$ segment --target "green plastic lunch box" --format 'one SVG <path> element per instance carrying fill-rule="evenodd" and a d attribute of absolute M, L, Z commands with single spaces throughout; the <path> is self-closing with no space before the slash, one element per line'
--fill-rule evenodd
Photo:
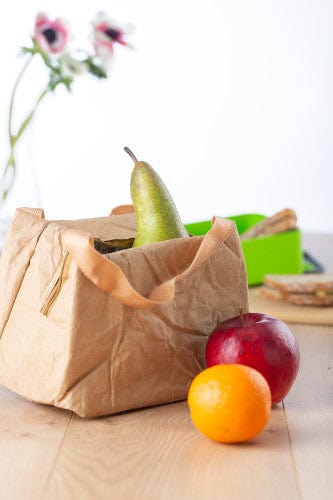
<path fill-rule="evenodd" d="M 272 235 L 258 237 L 245 240 L 241 242 L 247 271 L 249 285 L 260 285 L 265 274 L 299 274 L 306 272 L 316 271 L 319 269 L 314 269 L 317 263 L 311 259 L 308 254 L 304 254 L 302 249 L 301 232 L 299 229 L 294 229 Z M 266 218 L 266 216 L 261 214 L 243 214 L 227 217 L 227 218 L 234 221 L 237 227 L 238 233 L 241 234 L 257 223 Z M 206 234 L 211 227 L 211 221 L 192 222 L 184 225 L 190 234 L 198 236 Z"/>

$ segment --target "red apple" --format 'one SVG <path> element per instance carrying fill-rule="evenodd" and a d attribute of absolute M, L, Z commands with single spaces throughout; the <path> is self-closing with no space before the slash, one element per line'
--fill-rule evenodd
<path fill-rule="evenodd" d="M 270 387 L 272 398 L 272 405 L 277 404 L 287 395 L 295 379 L 299 369 L 300 357 L 299 345 L 293 333 L 284 322 L 276 318 L 260 313 L 248 313 L 230 319 L 220 324 L 209 336 L 206 347 L 206 362 L 208 367 L 218 364 L 238 363 L 249 366 L 259 371 L 266 379 Z"/>

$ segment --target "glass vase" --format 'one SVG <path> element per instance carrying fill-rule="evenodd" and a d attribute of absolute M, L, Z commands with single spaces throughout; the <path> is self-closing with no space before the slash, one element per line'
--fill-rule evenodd
<path fill-rule="evenodd" d="M 31 154 L 27 145 L 23 144 L 17 148 L 16 156 L 15 175 L 13 183 L 5 200 L 2 201 L 0 205 L 0 248 L 1 248 L 10 224 L 11 219 L 16 209 L 20 207 L 27 207 L 36 208 L 41 207 L 41 202 L 37 178 L 36 171 Z"/>

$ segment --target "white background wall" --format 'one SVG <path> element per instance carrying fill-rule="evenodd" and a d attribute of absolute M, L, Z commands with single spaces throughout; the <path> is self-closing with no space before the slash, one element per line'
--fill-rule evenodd
<path fill-rule="evenodd" d="M 301 228 L 305 231 L 333 231 L 333 139 L 333 57 L 333 0 L 169 0 L 164 2 L 151 0 L 94 1 L 76 2 L 43 0 L 13 1 L 0 4 L 1 59 L 0 104 L 0 158 L 3 164 L 8 152 L 5 133 L 10 90 L 23 61 L 16 57 L 19 46 L 28 44 L 36 12 L 46 10 L 52 17 L 64 16 L 70 19 L 77 46 L 86 45 L 90 21 L 98 10 L 104 10 L 121 22 L 130 22 L 137 27 L 130 39 L 137 49 L 133 51 L 118 46 L 110 78 L 104 82 L 85 76 L 77 80 L 71 96 L 61 87 L 41 105 L 33 125 L 21 145 L 18 155 L 20 169 L 28 172 L 32 163 L 37 173 L 41 202 L 48 218 L 71 218 L 105 215 L 115 205 L 130 202 L 129 183 L 132 164 L 122 148 L 127 145 L 156 168 L 171 191 L 184 221 L 202 220 L 215 215 L 228 215 L 249 212 L 271 214 L 287 206 L 297 211 Z M 47 72 L 37 60 L 20 91 L 17 112 L 21 117 L 42 88 Z M 17 186 L 17 205 L 32 204 L 28 179 Z"/>

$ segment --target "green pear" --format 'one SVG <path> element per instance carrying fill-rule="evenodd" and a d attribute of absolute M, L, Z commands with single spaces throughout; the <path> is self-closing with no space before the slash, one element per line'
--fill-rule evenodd
<path fill-rule="evenodd" d="M 180 216 L 173 200 L 167 188 L 161 178 L 151 166 L 146 162 L 138 160 L 129 148 L 125 147 L 124 149 L 132 159 L 135 165 L 131 175 L 130 190 L 137 221 L 137 234 L 132 246 L 137 247 L 170 239 L 189 236 L 181 220 Z"/>

